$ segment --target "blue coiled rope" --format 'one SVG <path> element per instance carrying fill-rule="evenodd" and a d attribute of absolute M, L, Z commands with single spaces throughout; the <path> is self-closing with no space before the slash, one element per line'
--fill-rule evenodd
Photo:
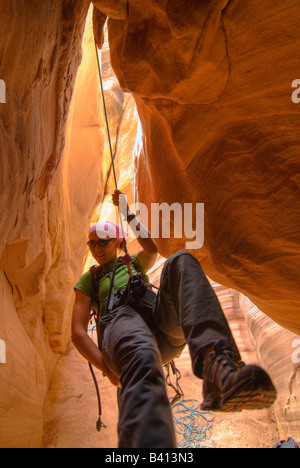
<path fill-rule="evenodd" d="M 200 411 L 200 404 L 197 400 L 189 399 L 181 400 L 171 406 L 173 415 L 176 432 L 182 436 L 182 439 L 177 443 L 178 448 L 216 448 L 216 444 L 211 437 L 211 430 L 213 425 L 212 423 L 214 419 L 214 414 L 210 412 L 204 412 Z"/>

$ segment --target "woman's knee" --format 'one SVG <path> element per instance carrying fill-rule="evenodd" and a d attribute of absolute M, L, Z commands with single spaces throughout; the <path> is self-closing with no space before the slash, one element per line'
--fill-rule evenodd
<path fill-rule="evenodd" d="M 152 378 L 156 375 L 160 375 L 163 373 L 161 359 L 158 348 L 154 346 L 144 347 L 128 348 L 125 353 L 121 357 L 119 360 L 117 357 L 117 365 L 119 372 L 122 385 L 127 385 L 130 383 L 138 382 Z"/>
<path fill-rule="evenodd" d="M 189 252 L 184 250 L 179 250 L 168 258 L 166 261 L 165 265 L 165 269 L 171 268 L 174 265 L 184 266 L 189 265 L 202 269 L 201 265 L 197 258 Z"/>
<path fill-rule="evenodd" d="M 138 320 L 134 323 L 137 325 L 130 330 L 124 330 L 123 328 L 124 333 L 117 336 L 110 336 L 110 346 L 112 353 L 112 358 L 119 372 L 121 373 L 123 369 L 134 369 L 135 366 L 140 367 L 144 366 L 148 368 L 156 366 L 160 360 L 160 356 L 157 344 L 153 335 L 143 320 L 142 324 Z"/>

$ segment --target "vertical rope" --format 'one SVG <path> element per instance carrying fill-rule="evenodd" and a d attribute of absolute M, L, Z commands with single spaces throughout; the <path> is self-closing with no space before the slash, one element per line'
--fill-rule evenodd
<path fill-rule="evenodd" d="M 111 158 L 112 164 L 115 187 L 118 191 L 118 186 L 115 167 L 114 160 L 110 130 L 109 125 L 108 116 L 105 97 L 102 77 L 101 66 L 97 44 L 95 36 L 94 41 L 97 60 L 98 69 L 100 84 L 102 98 L 105 116 L 106 126 L 109 144 Z M 131 256 L 129 260 L 127 246 L 123 224 L 121 214 L 119 209 L 119 215 L 120 225 L 124 242 L 124 247 L 127 258 L 125 263 L 131 261 Z"/>
<path fill-rule="evenodd" d="M 114 162 L 114 157 L 113 153 L 111 137 L 108 119 L 108 115 L 107 110 L 105 97 L 103 84 L 101 68 L 101 64 L 100 62 L 98 49 L 96 41 L 94 37 L 95 48 L 97 60 L 98 69 L 100 84 L 102 98 L 104 109 L 106 125 L 107 132 L 109 143 L 110 153 L 112 162 L 113 172 L 115 184 L 116 189 L 118 189 L 117 179 L 116 174 Z"/>

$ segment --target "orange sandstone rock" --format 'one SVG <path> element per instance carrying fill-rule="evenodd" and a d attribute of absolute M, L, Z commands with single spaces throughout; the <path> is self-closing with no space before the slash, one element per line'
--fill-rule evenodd
<path fill-rule="evenodd" d="M 0 155 L 1 161 L 0 184 L 0 339 L 6 343 L 6 363 L 0 372 L 0 447 L 41 447 L 43 432 L 43 406 L 53 369 L 61 356 L 67 352 L 70 342 L 70 326 L 74 284 L 80 274 L 86 246 L 86 233 L 101 187 L 100 155 L 103 149 L 103 124 L 96 98 L 99 92 L 94 43 L 92 47 L 94 74 L 90 67 L 81 78 L 89 86 L 73 95 L 72 110 L 82 108 L 73 119 L 73 112 L 67 124 L 76 74 L 82 58 L 81 47 L 89 1 L 64 2 L 60 0 L 23 2 L 13 1 L 0 3 L 0 53 L 1 59 L 0 76 L 6 82 L 7 95 L 6 104 L 0 104 Z M 89 106 L 85 108 L 87 94 L 94 97 Z M 76 132 L 77 140 L 71 141 L 72 131 Z M 88 146 L 93 140 L 95 146 Z"/>
<path fill-rule="evenodd" d="M 298 230 L 299 196 L 299 110 L 291 100 L 291 83 L 297 76 L 296 58 L 299 47 L 299 4 L 295 1 L 282 2 L 250 0 L 246 3 L 219 1 L 208 2 L 152 0 L 145 2 L 129 0 L 129 16 L 121 21 L 110 21 L 110 40 L 114 67 L 124 90 L 132 92 L 136 100 L 144 132 L 135 161 L 138 200 L 145 202 L 205 202 L 205 247 L 196 253 L 209 276 L 246 294 L 267 314 L 285 327 L 299 333 L 299 234 Z M 96 205 L 103 195 L 109 164 L 104 149 L 104 131 L 91 25 L 84 41 L 84 56 L 80 69 L 82 37 L 89 1 L 33 0 L 20 9 L 19 1 L 0 3 L 1 38 L 0 43 L 0 78 L 6 81 L 7 104 L 0 104 L 0 210 L 0 304 L 0 339 L 6 343 L 6 361 L 0 371 L 0 446 L 5 447 L 36 447 L 41 445 L 45 427 L 50 440 L 60 423 L 60 415 L 73 417 L 73 403 L 81 400 L 81 394 L 69 370 L 70 325 L 74 284 L 80 274 L 86 249 L 86 232 Z M 286 366 L 291 337 L 282 338 L 282 330 L 276 329 L 276 343 L 280 349 L 273 353 L 272 342 L 274 323 L 252 317 L 245 308 L 252 333 L 258 329 L 257 348 L 281 386 L 280 413 L 284 412 L 286 375 L 279 374 L 277 361 Z M 296 423 L 284 424 L 288 429 L 296 427 L 299 410 L 295 397 L 299 378 L 298 366 L 291 377 L 288 405 L 282 419 L 295 419 Z M 116 130 L 121 127 L 131 136 L 136 127 L 128 128 L 126 120 L 133 117 L 134 111 L 128 97 L 115 96 L 123 119 L 115 119 Z M 121 146 L 121 162 L 116 170 L 132 202 L 132 173 L 126 174 L 127 139 Z M 100 10 L 95 10 L 98 28 L 97 43 L 103 43 L 102 27 L 109 12 L 103 9 L 104 1 L 99 0 Z M 159 241 L 160 252 L 166 256 L 185 245 L 175 239 Z M 68 443 L 72 443 L 77 420 L 68 435 Z M 64 433 L 56 445 L 66 441 Z M 127 2 L 109 2 L 111 6 Z M 80 417 L 87 417 L 84 408 Z"/>
<path fill-rule="evenodd" d="M 283 6 L 282 2 L 251 0 L 242 4 L 238 1 L 216 0 L 208 2 L 182 1 L 148 1 L 130 0 L 130 15 L 123 21 L 109 21 L 109 35 L 113 67 L 123 89 L 135 97 L 144 133 L 139 156 L 136 161 L 138 200 L 149 205 L 154 202 L 205 202 L 205 246 L 200 250 L 194 252 L 201 262 L 207 274 L 216 281 L 243 292 L 265 313 L 282 326 L 296 333 L 300 334 L 300 271 L 299 230 L 300 180 L 299 161 L 300 121 L 299 108 L 291 100 L 291 84 L 298 76 L 297 56 L 300 44 L 300 8 L 298 0 L 287 0 Z M 176 238 L 169 241 L 157 240 L 162 256 L 168 256 L 183 245 Z"/>
<path fill-rule="evenodd" d="M 99 11 L 100 11 L 107 16 L 113 19 L 118 20 L 125 20 L 128 15 L 128 11 L 129 7 L 128 0 L 92 0 L 92 2 Z"/>

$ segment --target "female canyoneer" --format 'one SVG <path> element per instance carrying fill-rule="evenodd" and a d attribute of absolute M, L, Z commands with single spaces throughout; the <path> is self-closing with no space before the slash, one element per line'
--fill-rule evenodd
<path fill-rule="evenodd" d="M 135 223 L 135 232 L 144 232 L 137 239 L 141 248 L 132 258 L 130 272 L 126 264 L 116 262 L 124 239 L 121 227 L 109 222 L 98 223 L 90 228 L 88 243 L 91 252 L 101 271 L 98 290 L 101 338 L 101 351 L 87 333 L 93 301 L 93 280 L 91 270 L 84 274 L 75 287 L 76 295 L 72 324 L 72 339 L 77 349 L 87 361 L 102 371 L 115 386 L 119 386 L 119 419 L 118 426 L 119 448 L 176 448 L 176 440 L 171 410 L 166 390 L 165 378 L 162 366 L 178 356 L 187 343 L 189 347 L 193 371 L 196 376 L 203 380 L 203 401 L 201 408 L 206 411 L 239 411 L 243 409 L 260 409 L 269 407 L 275 402 L 276 392 L 267 372 L 255 365 L 245 365 L 240 359 L 240 355 L 218 299 L 197 259 L 189 251 L 179 251 L 166 260 L 162 273 L 158 293 L 147 294 L 148 285 L 146 272 L 154 265 L 159 250 L 150 234 L 126 208 L 123 219 Z M 144 292 L 137 297 L 136 291 L 129 286 L 136 278 L 144 282 Z M 119 206 L 121 191 L 116 190 L 113 196 L 114 205 Z"/>

